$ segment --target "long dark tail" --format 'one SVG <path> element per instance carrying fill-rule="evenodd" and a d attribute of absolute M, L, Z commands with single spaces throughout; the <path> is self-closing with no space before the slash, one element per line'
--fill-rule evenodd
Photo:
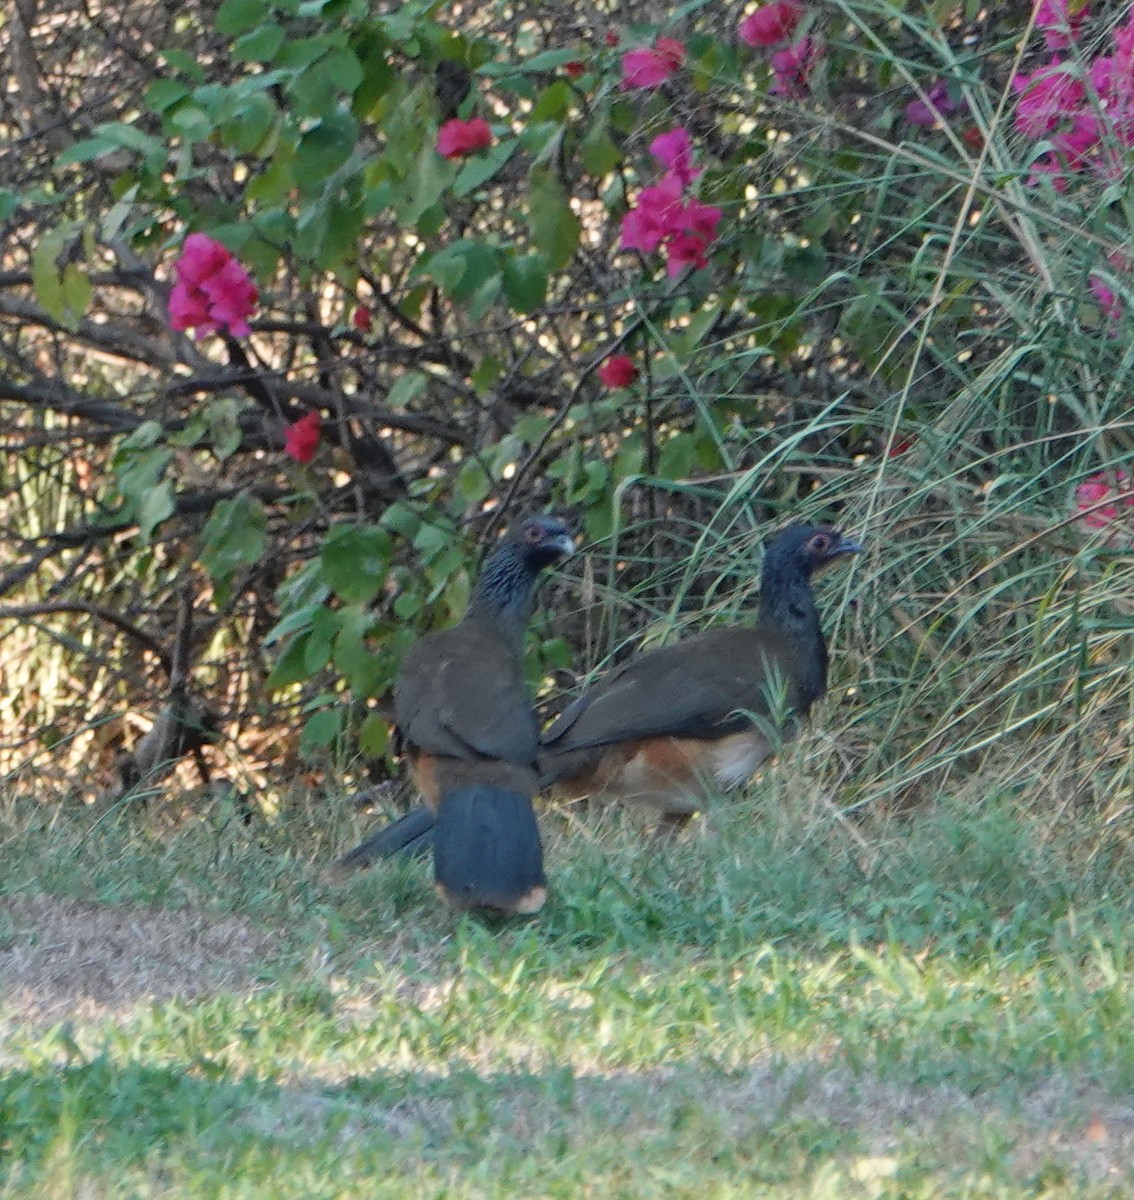
<path fill-rule="evenodd" d="M 334 863 L 333 870 L 336 876 L 343 877 L 354 871 L 364 869 L 380 859 L 401 855 L 407 857 L 422 857 L 432 848 L 432 832 L 435 818 L 431 810 L 422 805 L 399 818 L 389 823 L 370 836 Z"/>
<path fill-rule="evenodd" d="M 483 783 L 470 783 L 452 787 L 442 794 L 433 833 L 435 881 L 448 903 L 457 909 L 484 908 L 510 913 L 528 914 L 538 912 L 546 898 L 546 883 L 543 871 L 542 844 L 530 795 Z"/>

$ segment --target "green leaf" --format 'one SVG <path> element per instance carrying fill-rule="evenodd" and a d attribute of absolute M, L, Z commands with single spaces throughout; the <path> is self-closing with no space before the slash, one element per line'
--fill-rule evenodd
<path fill-rule="evenodd" d="M 341 627 L 341 616 L 339 611 L 322 607 L 313 614 L 311 631 L 308 639 L 304 662 L 309 676 L 317 673 L 327 667 L 331 660 L 333 643 Z"/>
<path fill-rule="evenodd" d="M 79 141 L 65 150 L 56 158 L 55 165 L 58 170 L 68 166 L 88 162 L 118 149 L 117 144 L 109 139 L 101 137 L 96 137 Z"/>
<path fill-rule="evenodd" d="M 334 527 L 328 535 L 321 554 L 324 579 L 333 592 L 348 603 L 365 604 L 377 594 L 386 581 L 392 555 L 393 541 L 386 530 L 375 525 L 361 526 L 342 524 Z"/>
<path fill-rule="evenodd" d="M 517 313 L 526 314 L 537 310 L 545 302 L 548 284 L 548 272 L 547 261 L 541 253 L 536 253 L 520 257 L 510 257 L 506 260 L 503 271 L 503 286 L 508 302 Z"/>
<path fill-rule="evenodd" d="M 310 630 L 314 614 L 322 607 L 321 603 L 311 603 L 304 606 L 282 618 L 265 636 L 262 644 L 267 647 L 294 633 L 301 631 L 305 633 Z"/>
<path fill-rule="evenodd" d="M 464 462 L 457 476 L 455 487 L 458 496 L 464 505 L 469 506 L 478 504 L 489 496 L 492 490 L 492 481 L 481 462 L 473 457 Z"/>
<path fill-rule="evenodd" d="M 572 89 L 563 81 L 556 81 L 546 88 L 537 101 L 528 117 L 529 122 L 551 121 L 562 125 L 569 111 L 572 99 Z"/>
<path fill-rule="evenodd" d="M 566 194 L 556 174 L 550 170 L 540 170 L 531 172 L 528 220 L 533 243 L 546 257 L 550 270 L 557 271 L 563 269 L 573 257 L 581 236 L 581 223 L 570 207 Z"/>
<path fill-rule="evenodd" d="M 147 105 L 155 112 L 161 113 L 178 103 L 189 95 L 189 89 L 183 84 L 177 81 L 168 79 L 157 79 L 146 90 L 145 97 Z"/>
<path fill-rule="evenodd" d="M 594 124 L 583 139 L 581 150 L 584 169 L 590 174 L 596 176 L 606 175 L 616 167 L 623 157 L 609 134 L 605 121 L 601 120 Z"/>
<path fill-rule="evenodd" d="M 269 15 L 267 0 L 224 0 L 217 13 L 216 26 L 218 32 L 227 37 L 233 37 L 246 32 L 263 22 Z"/>
<path fill-rule="evenodd" d="M 401 375 L 390 389 L 387 398 L 388 405 L 392 408 L 402 408 L 411 402 L 424 391 L 428 384 L 429 378 L 425 373 L 418 371 L 409 371 Z"/>
<path fill-rule="evenodd" d="M 517 139 L 507 138 L 494 145 L 483 154 L 469 160 L 460 170 L 452 186 L 452 193 L 457 196 L 465 196 L 493 177 L 515 152 L 519 145 Z"/>
<path fill-rule="evenodd" d="M 202 533 L 201 563 L 214 581 L 227 581 L 237 569 L 258 563 L 264 552 L 267 521 L 263 506 L 259 500 L 246 491 L 230 499 L 220 501 L 214 509 Z"/>
<path fill-rule="evenodd" d="M 420 271 L 432 278 L 454 299 L 462 303 L 468 301 L 486 282 L 499 273 L 499 253 L 495 248 L 471 239 L 463 239 L 440 250 L 421 265 Z"/>
<path fill-rule="evenodd" d="M 143 541 L 148 543 L 156 526 L 172 515 L 175 509 L 174 494 L 171 484 L 166 479 L 145 490 L 135 510 L 135 514 Z"/>
<path fill-rule="evenodd" d="M 456 169 L 453 163 L 437 154 L 432 142 L 421 146 L 400 194 L 397 211 L 400 219 L 409 224 L 415 224 L 441 197 L 453 181 Z"/>
<path fill-rule="evenodd" d="M 352 115 L 341 110 L 332 110 L 302 136 L 296 154 L 294 172 L 296 179 L 307 185 L 312 192 L 351 157 L 358 138 L 358 123 Z"/>
<path fill-rule="evenodd" d="M 85 271 L 77 263 L 69 263 L 64 269 L 61 282 L 63 298 L 70 317 L 76 322 L 85 315 L 93 293 L 93 288 Z"/>
<path fill-rule="evenodd" d="M 342 731 L 343 719 L 343 710 L 337 707 L 332 709 L 325 709 L 312 715 L 305 724 L 300 739 L 299 750 L 301 755 L 305 756 L 319 750 L 328 748 L 336 741 Z"/>
<path fill-rule="evenodd" d="M 4 221 L 11 217 L 17 210 L 20 204 L 20 197 L 18 193 L 8 189 L 0 188 L 0 221 Z"/>
<path fill-rule="evenodd" d="M 372 712 L 365 719 L 359 729 L 358 736 L 359 748 L 366 757 L 374 759 L 383 757 L 389 749 L 390 735 L 390 726 L 388 721 L 376 712 Z"/>
<path fill-rule="evenodd" d="M 255 29 L 236 40 L 232 47 L 231 55 L 234 61 L 259 62 L 263 63 L 270 62 L 280 50 L 286 38 L 285 30 L 278 23 L 270 22 Z"/>
<path fill-rule="evenodd" d="M 693 465 L 697 439 L 691 434 L 684 431 L 671 436 L 662 446 L 657 469 L 657 476 L 662 479 L 671 480 L 684 479 L 688 476 Z"/>
<path fill-rule="evenodd" d="M 290 641 L 275 664 L 266 682 L 266 686 L 269 692 L 284 688 L 303 681 L 309 677 L 306 668 L 306 657 L 308 634 L 305 632 Z"/>
<path fill-rule="evenodd" d="M 543 72 L 557 69 L 579 57 L 578 51 L 570 49 L 548 50 L 520 62 L 508 61 L 485 63 L 478 72 L 489 77 L 500 77 L 521 73 Z"/>

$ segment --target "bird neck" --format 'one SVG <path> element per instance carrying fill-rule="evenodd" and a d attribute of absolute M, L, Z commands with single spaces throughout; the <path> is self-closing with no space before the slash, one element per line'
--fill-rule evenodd
<path fill-rule="evenodd" d="M 821 637 L 820 621 L 809 578 L 797 568 L 786 570 L 773 560 L 766 562 L 762 577 L 759 617 L 761 623 L 775 625 L 786 633 L 801 636 L 815 635 Z"/>
<path fill-rule="evenodd" d="M 494 552 L 485 563 L 471 598 L 467 616 L 484 621 L 501 630 L 518 647 L 522 646 L 524 634 L 534 606 L 534 590 L 539 570 L 519 556 L 514 547 L 506 546 Z"/>

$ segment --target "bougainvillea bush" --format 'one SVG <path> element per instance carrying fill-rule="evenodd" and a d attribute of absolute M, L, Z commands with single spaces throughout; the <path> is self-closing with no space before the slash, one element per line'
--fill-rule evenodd
<path fill-rule="evenodd" d="M 650 23 L 597 26 L 558 6 L 508 18 L 423 4 L 226 0 L 214 14 L 194 9 L 155 40 L 144 85 L 97 117 L 79 104 L 42 159 L 0 194 L 9 257 L 0 302 L 7 326 L 0 398 L 26 473 L 11 476 L 52 523 L 46 544 L 23 526 L 5 585 L 46 621 L 66 597 L 116 608 L 103 636 L 169 647 L 177 597 L 191 592 L 197 614 L 186 668 L 234 747 L 253 724 L 311 753 L 354 736 L 375 762 L 386 752 L 385 724 L 375 711 L 414 632 L 461 612 L 479 546 L 524 507 L 566 510 L 597 549 L 584 566 L 546 590 L 539 665 L 582 670 L 650 623 L 737 611 L 751 598 L 757 534 L 790 515 L 836 518 L 863 533 L 875 550 L 855 577 L 862 602 L 846 611 L 843 665 L 859 685 L 842 699 L 848 748 L 894 786 L 1000 748 L 1005 694 L 1023 707 L 1012 737 L 1050 736 L 1057 699 L 1074 673 L 1080 704 L 1107 706 L 1121 687 L 1114 630 L 1087 613 L 1110 604 L 1121 573 L 1105 503 L 1084 512 L 1084 486 L 1123 490 L 1128 455 L 1130 220 L 1134 18 L 1124 5 L 818 3 L 685 7 Z M 81 700 L 112 710 L 168 689 L 171 657 L 149 648 L 134 671 L 91 657 Z M 1017 665 L 979 667 L 990 640 Z M 895 734 L 882 745 L 872 726 L 881 711 Z M 49 487 L 48 446 L 65 448 Z M 1040 627 L 1039 610 L 1075 615 Z"/>

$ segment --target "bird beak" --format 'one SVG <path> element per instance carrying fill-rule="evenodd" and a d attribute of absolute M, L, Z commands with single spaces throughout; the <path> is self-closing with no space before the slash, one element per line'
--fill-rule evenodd
<path fill-rule="evenodd" d="M 854 554 L 861 553 L 864 549 L 857 541 L 844 535 L 840 535 L 840 539 L 831 552 L 831 557 L 847 554 Z"/>
<path fill-rule="evenodd" d="M 564 533 L 556 536 L 550 543 L 550 548 L 565 558 L 575 551 L 575 543 L 573 538 L 568 534 Z"/>

